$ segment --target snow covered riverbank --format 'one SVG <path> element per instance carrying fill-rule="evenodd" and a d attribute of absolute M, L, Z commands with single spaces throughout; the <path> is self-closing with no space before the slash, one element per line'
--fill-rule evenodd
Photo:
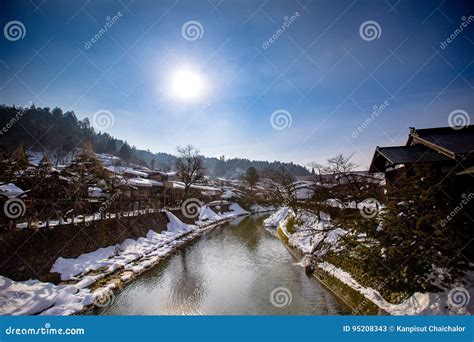
<path fill-rule="evenodd" d="M 31 280 L 24 282 L 19 282 L 0 276 L 0 315 L 44 314 L 67 315 L 80 311 L 98 301 L 116 287 L 115 283 L 109 283 L 98 288 L 93 292 L 89 289 L 99 280 L 108 276 L 117 275 L 122 281 L 126 281 L 150 268 L 177 248 L 196 237 L 205 231 L 219 224 L 247 214 L 238 204 L 232 203 L 228 212 L 218 214 L 204 205 L 195 225 L 184 223 L 171 213 L 166 213 L 169 221 L 166 230 L 160 233 L 150 230 L 147 235 L 136 240 L 128 239 L 119 244 L 102 248 L 90 253 L 83 254 L 76 258 L 65 258 L 59 257 L 53 265 L 50 271 L 59 273 L 62 280 L 68 283 L 58 285 Z"/>
<path fill-rule="evenodd" d="M 400 304 L 394 304 L 387 302 L 377 290 L 363 285 L 356 281 L 350 273 L 324 260 L 324 256 L 330 251 L 336 252 L 342 248 L 339 242 L 342 236 L 346 235 L 347 231 L 333 225 L 329 216 L 323 213 L 319 215 L 321 219 L 315 214 L 301 209 L 296 217 L 291 209 L 284 206 L 264 221 L 265 226 L 272 231 L 280 230 L 287 236 L 289 246 L 297 249 L 307 255 L 311 254 L 317 258 L 317 267 L 334 277 L 372 302 L 387 313 L 394 315 L 470 315 L 474 314 L 474 307 L 469 304 L 469 300 L 474 297 L 474 272 L 468 272 L 465 277 L 465 285 L 454 286 L 437 293 L 415 293 Z M 290 217 L 296 218 L 291 234 L 287 229 L 287 224 Z"/>

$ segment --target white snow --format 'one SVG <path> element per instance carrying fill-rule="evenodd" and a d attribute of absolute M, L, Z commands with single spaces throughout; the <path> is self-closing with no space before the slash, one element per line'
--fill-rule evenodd
<path fill-rule="evenodd" d="M 87 289 L 81 289 L 74 285 L 55 285 L 51 283 L 40 282 L 36 280 L 31 280 L 24 282 L 17 282 L 5 277 L 0 276 L 0 315 L 30 315 L 39 313 L 49 315 L 68 315 L 81 310 L 86 306 L 92 304 L 95 296 Z"/>
<path fill-rule="evenodd" d="M 68 315 L 80 311 L 86 306 L 93 304 L 94 300 L 113 288 L 114 284 L 109 284 L 99 288 L 93 293 L 87 288 L 102 278 L 120 269 L 139 274 L 156 264 L 161 258 L 170 254 L 174 248 L 183 244 L 193 238 L 213 224 L 221 221 L 239 217 L 248 213 L 237 204 L 231 203 L 229 207 L 231 211 L 218 215 L 206 206 L 205 215 L 211 217 L 200 226 L 185 224 L 170 212 L 166 212 L 169 222 L 166 230 L 160 233 L 150 230 L 145 237 L 141 237 L 136 240 L 128 239 L 119 244 L 102 248 L 92 252 L 83 254 L 75 258 L 65 258 L 59 257 L 52 266 L 51 271 L 59 273 L 62 281 L 78 281 L 74 284 L 58 285 L 31 280 L 27 282 L 16 282 L 0 275 L 0 315 L 29 315 L 34 314 L 57 315 Z M 131 280 L 132 273 L 127 273 L 120 276 L 123 281 Z"/>
<path fill-rule="evenodd" d="M 24 193 L 24 191 L 13 183 L 6 183 L 8 184 L 0 185 L 0 194 L 9 198 L 16 197 Z"/>
<path fill-rule="evenodd" d="M 102 188 L 98 187 L 89 187 L 88 189 L 88 193 L 89 197 L 98 198 L 102 197 L 106 197 L 107 195 L 103 190 Z"/>
<path fill-rule="evenodd" d="M 369 287 L 365 287 L 360 284 L 347 272 L 327 262 L 318 263 L 319 267 L 340 280 L 347 285 L 360 293 L 373 302 L 382 309 L 393 315 L 470 315 L 474 314 L 474 307 L 467 304 L 459 307 L 449 303 L 448 294 L 453 289 L 446 289 L 445 291 L 437 293 L 415 293 L 400 304 L 391 304 L 384 299 L 377 290 Z M 471 285 L 466 289 L 469 294 L 469 298 L 474 298 L 474 272 L 470 271 L 466 275 L 467 282 Z"/>
<path fill-rule="evenodd" d="M 268 206 L 264 206 L 256 204 L 253 204 L 250 208 L 251 212 L 254 213 L 262 213 L 271 211 L 275 211 L 276 209 L 276 207 L 272 205 Z"/>
<path fill-rule="evenodd" d="M 155 252 L 161 256 L 164 255 L 163 251 L 167 249 L 165 245 L 172 244 L 175 240 L 196 229 L 196 226 L 183 223 L 171 213 L 167 212 L 167 216 L 170 221 L 167 225 L 167 230 L 159 234 L 150 229 L 146 237 L 141 237 L 136 240 L 131 239 L 127 239 L 120 244 L 99 249 L 92 252 L 83 254 L 76 258 L 65 258 L 59 257 L 51 268 L 51 272 L 58 272 L 61 276 L 61 280 L 69 280 L 92 271 L 95 271 L 102 268 L 106 268 L 106 273 L 110 273 L 131 263 L 136 261 L 145 255 Z"/>
<path fill-rule="evenodd" d="M 212 221 L 217 221 L 222 220 L 222 217 L 220 216 L 216 213 L 210 208 L 205 205 L 201 207 L 198 218 L 197 223 L 201 224 L 204 223 Z"/>
<path fill-rule="evenodd" d="M 280 223 L 282 221 L 288 216 L 290 212 L 290 208 L 286 207 L 281 207 L 280 209 L 271 215 L 271 216 L 264 220 L 264 225 L 267 227 L 277 227 Z"/>
<path fill-rule="evenodd" d="M 137 177 L 135 178 L 131 178 L 127 180 L 128 183 L 133 186 L 140 187 L 148 187 L 150 188 L 154 186 L 163 186 L 163 183 L 159 182 L 154 180 Z"/>

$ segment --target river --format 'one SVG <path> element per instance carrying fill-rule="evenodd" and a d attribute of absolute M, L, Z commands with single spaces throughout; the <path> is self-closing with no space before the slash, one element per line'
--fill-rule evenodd
<path fill-rule="evenodd" d="M 351 314 L 350 309 L 335 298 L 336 297 L 314 278 L 305 274 L 304 270 L 296 261 L 278 238 L 264 228 L 262 222 L 265 215 L 253 215 L 246 217 L 242 217 L 208 231 L 124 287 L 120 292 L 116 293 L 113 301 L 108 307 L 93 309 L 92 314 L 111 315 L 269 315 L 326 315 Z"/>

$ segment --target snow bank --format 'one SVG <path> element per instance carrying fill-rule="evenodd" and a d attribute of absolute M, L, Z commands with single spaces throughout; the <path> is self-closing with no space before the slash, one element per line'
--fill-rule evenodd
<path fill-rule="evenodd" d="M 230 212 L 225 212 L 218 214 L 206 205 L 202 206 L 196 223 L 200 225 L 208 223 L 217 222 L 222 220 L 227 219 L 235 218 L 239 216 L 250 214 L 249 212 L 245 210 L 235 203 L 231 203 L 229 206 Z"/>
<path fill-rule="evenodd" d="M 163 256 L 171 250 L 168 246 L 184 235 L 196 229 L 196 226 L 185 224 L 172 214 L 167 211 L 167 216 L 170 222 L 167 225 L 167 230 L 159 234 L 150 229 L 146 237 L 142 237 L 135 240 L 131 239 L 127 239 L 120 244 L 99 249 L 89 253 L 83 254 L 76 258 L 70 258 L 70 259 L 59 257 L 51 268 L 51 272 L 58 272 L 61 276 L 61 280 L 69 280 L 92 271 L 105 268 L 105 273 L 110 273 L 131 263 L 134 262 L 144 256 L 154 252 L 159 256 Z"/>
<path fill-rule="evenodd" d="M 223 218 L 240 216 L 249 214 L 251 213 L 245 210 L 236 203 L 231 203 L 229 207 L 230 209 L 230 211 L 225 213 L 221 213 L 220 216 L 223 217 Z"/>
<path fill-rule="evenodd" d="M 205 205 L 201 207 L 199 214 L 198 219 L 195 223 L 201 224 L 216 221 L 222 220 L 222 217 L 220 216 L 216 213 L 210 208 Z"/>
<path fill-rule="evenodd" d="M 295 247 L 307 254 L 312 253 L 319 257 L 323 256 L 331 249 L 336 248 L 341 236 L 342 236 L 348 233 L 343 229 L 334 227 L 330 221 L 330 217 L 322 213 L 320 221 L 316 214 L 305 210 L 300 210 L 297 216 L 296 223 L 294 227 L 295 231 L 289 238 L 288 243 L 291 247 Z"/>
<path fill-rule="evenodd" d="M 470 315 L 474 314 L 474 307 L 467 302 L 466 305 L 458 306 L 451 304 L 449 298 L 456 289 L 447 289 L 443 292 L 435 293 L 415 293 L 400 304 L 391 304 L 384 299 L 377 290 L 369 287 L 365 287 L 360 284 L 347 272 L 327 262 L 318 263 L 319 267 L 338 279 L 353 289 L 357 291 L 373 302 L 382 309 L 393 315 Z M 471 271 L 466 274 L 466 283 L 471 284 L 464 290 L 468 292 L 467 299 L 474 297 L 474 272 Z"/>
<path fill-rule="evenodd" d="M 286 207 L 281 207 L 279 210 L 274 213 L 263 222 L 266 227 L 277 227 L 290 213 L 290 208 Z"/>
<path fill-rule="evenodd" d="M 170 212 L 166 212 L 169 221 L 170 221 L 167 225 L 167 232 L 181 234 L 189 232 L 195 229 L 196 227 L 197 226 L 191 225 L 189 225 L 181 221 L 175 216 L 171 213 Z"/>
<path fill-rule="evenodd" d="M 39 313 L 49 315 L 68 315 L 81 310 L 86 306 L 92 304 L 94 300 L 94 295 L 87 289 L 82 289 L 74 285 L 57 285 L 32 280 L 24 282 L 17 282 L 5 277 L 0 276 L 0 315 L 30 315 Z"/>

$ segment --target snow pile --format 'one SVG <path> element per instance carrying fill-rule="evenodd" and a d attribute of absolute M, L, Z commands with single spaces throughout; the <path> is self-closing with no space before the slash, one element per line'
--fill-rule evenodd
<path fill-rule="evenodd" d="M 141 237 L 136 240 L 131 239 L 127 239 L 120 244 L 99 249 L 92 252 L 83 254 L 76 258 L 70 258 L 70 259 L 59 257 L 51 268 L 51 272 L 58 272 L 61 276 L 61 280 L 66 280 L 75 279 L 78 275 L 83 275 L 91 271 L 95 271 L 106 267 L 105 274 L 110 273 L 116 270 L 124 267 L 134 262 L 147 255 L 156 255 L 162 257 L 171 251 L 171 247 L 176 245 L 176 240 L 191 232 L 196 229 L 196 226 L 186 224 L 182 222 L 172 214 L 168 212 L 167 215 L 170 222 L 167 225 L 167 230 L 159 234 L 151 230 L 148 232 L 146 237 Z"/>
<path fill-rule="evenodd" d="M 288 243 L 291 247 L 295 247 L 307 254 L 313 253 L 317 256 L 323 256 L 331 249 L 337 248 L 340 237 L 348 233 L 343 229 L 334 227 L 330 221 L 330 217 L 321 212 L 321 221 L 316 214 L 305 210 L 299 210 L 296 220 L 296 223 L 294 227 L 295 231 L 289 238 Z"/>
<path fill-rule="evenodd" d="M 202 206 L 198 217 L 197 224 L 202 224 L 221 221 L 221 220 L 234 218 L 240 216 L 249 214 L 249 212 L 245 210 L 235 203 L 231 203 L 229 206 L 230 210 L 229 212 L 225 212 L 218 214 L 206 205 Z"/>
<path fill-rule="evenodd" d="M 220 216 L 225 218 L 229 217 L 233 217 L 245 215 L 250 214 L 249 212 L 245 210 L 236 203 L 233 203 L 229 205 L 230 211 L 225 213 L 221 213 Z"/>
<path fill-rule="evenodd" d="M 205 223 L 219 221 L 223 218 L 216 213 L 210 208 L 206 205 L 205 205 L 201 207 L 199 214 L 198 219 L 195 223 L 201 224 Z"/>
<path fill-rule="evenodd" d="M 276 227 L 285 219 L 289 216 L 291 210 L 287 207 L 281 207 L 280 209 L 271 215 L 271 216 L 264 220 L 264 223 L 265 227 Z"/>
<path fill-rule="evenodd" d="M 24 282 L 17 282 L 5 277 L 0 276 L 0 315 L 30 315 L 39 313 L 47 315 L 68 315 L 81 310 L 86 306 L 93 303 L 95 296 L 87 289 L 83 289 L 74 285 L 57 285 L 32 280 Z"/>
<path fill-rule="evenodd" d="M 195 229 L 197 227 L 193 225 L 189 225 L 181 221 L 175 216 L 169 212 L 166 212 L 169 221 L 170 221 L 167 225 L 167 232 L 175 233 L 180 234 L 184 234 L 189 232 Z M 150 230 L 149 235 L 151 231 Z"/>
<path fill-rule="evenodd" d="M 462 287 L 450 289 L 437 293 L 415 293 L 400 304 L 391 304 L 384 299 L 377 290 L 369 287 L 365 287 L 360 284 L 347 272 L 327 262 L 318 263 L 319 267 L 360 293 L 373 302 L 382 309 L 393 315 L 470 315 L 474 314 L 474 307 L 469 305 L 469 299 L 474 297 L 474 272 L 468 272 L 466 275 L 466 283 L 470 285 L 466 288 Z M 455 299 L 456 293 L 461 297 L 463 295 L 465 305 L 456 305 Z"/>

